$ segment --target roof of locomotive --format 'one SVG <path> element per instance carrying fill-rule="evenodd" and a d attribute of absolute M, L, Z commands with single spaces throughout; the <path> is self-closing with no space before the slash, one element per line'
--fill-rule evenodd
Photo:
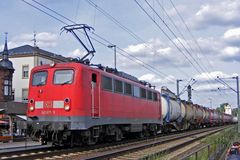
<path fill-rule="evenodd" d="M 54 64 L 46 64 L 39 66 L 34 67 L 31 72 L 34 72 L 38 70 L 42 70 L 51 68 L 56 67 L 70 67 L 88 69 L 93 70 L 93 69 L 98 72 L 104 75 L 106 75 L 119 79 L 124 80 L 126 82 L 137 85 L 138 86 L 144 87 L 146 89 L 151 90 L 156 92 L 160 92 L 157 90 L 152 88 L 145 85 L 140 81 L 136 78 L 136 80 L 132 80 L 118 75 L 110 72 L 108 72 L 105 70 L 97 67 L 97 65 L 92 66 L 83 64 L 76 62 L 60 62 L 62 63 L 57 63 L 53 65 Z M 127 73 L 121 72 L 119 73 L 123 73 L 125 74 Z M 149 83 L 145 82 L 148 84 L 151 84 Z M 105 68 L 107 68 L 106 66 Z M 130 74 L 129 76 L 131 76 Z"/>

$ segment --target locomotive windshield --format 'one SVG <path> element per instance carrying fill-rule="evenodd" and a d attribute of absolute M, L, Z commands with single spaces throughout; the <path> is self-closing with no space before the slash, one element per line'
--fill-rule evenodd
<path fill-rule="evenodd" d="M 54 77 L 54 84 L 60 84 L 62 85 L 67 84 L 71 84 L 73 80 L 73 76 L 74 72 L 73 70 L 57 70 L 56 72 L 55 70 Z"/>
<path fill-rule="evenodd" d="M 35 86 L 39 86 L 47 84 L 46 83 L 47 76 L 47 72 L 45 71 L 39 71 L 41 72 L 37 72 L 33 74 L 32 85 Z"/>

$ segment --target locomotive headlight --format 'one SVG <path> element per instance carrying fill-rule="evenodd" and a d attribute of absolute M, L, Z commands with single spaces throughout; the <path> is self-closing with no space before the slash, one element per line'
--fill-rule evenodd
<path fill-rule="evenodd" d="M 34 111 L 34 106 L 30 106 L 29 109 L 30 111 Z"/>
<path fill-rule="evenodd" d="M 70 106 L 69 105 L 65 105 L 64 108 L 67 112 L 68 111 L 70 110 Z"/>
<path fill-rule="evenodd" d="M 64 109 L 67 111 L 71 110 L 70 109 L 70 99 L 69 98 L 65 98 L 64 101 Z"/>
<path fill-rule="evenodd" d="M 29 109 L 30 111 L 34 111 L 35 107 L 34 106 L 34 100 L 32 99 L 30 100 L 29 101 L 30 106 Z"/>

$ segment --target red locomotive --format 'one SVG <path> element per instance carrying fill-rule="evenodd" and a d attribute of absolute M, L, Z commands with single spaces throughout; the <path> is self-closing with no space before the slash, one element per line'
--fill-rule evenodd
<path fill-rule="evenodd" d="M 62 143 L 73 142 L 80 144 L 79 140 L 84 143 L 91 144 L 97 142 L 101 136 L 105 138 L 108 137 L 120 141 L 124 134 L 131 132 L 139 132 L 143 134 L 147 132 L 155 135 L 162 123 L 161 118 L 161 111 L 160 94 L 155 90 L 142 84 L 136 79 L 122 72 L 116 72 L 119 74 L 113 74 L 98 68 L 94 68 L 78 63 L 61 63 L 59 64 L 47 65 L 36 67 L 32 70 L 31 74 L 29 90 L 29 104 L 28 114 L 29 120 L 33 124 L 35 132 L 35 136 L 40 136 L 44 144 L 47 140 L 53 140 L 55 143 L 60 142 Z"/>

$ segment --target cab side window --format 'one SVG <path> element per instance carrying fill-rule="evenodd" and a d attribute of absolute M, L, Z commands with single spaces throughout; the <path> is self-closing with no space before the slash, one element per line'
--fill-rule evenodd
<path fill-rule="evenodd" d="M 142 88 L 140 90 L 141 99 L 142 98 L 146 99 L 146 90 Z"/>
<path fill-rule="evenodd" d="M 123 82 L 118 80 L 114 80 L 114 91 L 118 93 L 123 93 Z"/>
<path fill-rule="evenodd" d="M 94 72 L 92 75 L 92 82 L 97 83 L 97 76 Z"/>
<path fill-rule="evenodd" d="M 112 85 L 112 78 L 106 76 L 102 76 L 102 87 L 105 91 L 106 90 L 112 91 L 113 86 Z"/>

